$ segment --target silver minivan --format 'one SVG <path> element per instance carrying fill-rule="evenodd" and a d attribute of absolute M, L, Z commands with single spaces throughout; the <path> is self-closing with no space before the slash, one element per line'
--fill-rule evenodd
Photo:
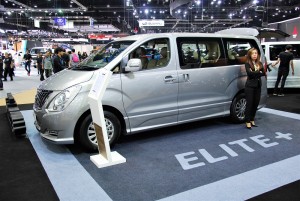
<path fill-rule="evenodd" d="M 38 88 L 34 105 L 35 124 L 43 138 L 58 144 L 67 144 L 78 142 L 88 149 L 97 149 L 97 140 L 92 121 L 88 100 L 88 94 L 96 76 L 96 71 L 102 67 L 112 71 L 113 75 L 107 88 L 102 101 L 109 140 L 111 144 L 115 143 L 121 134 L 131 134 L 152 129 L 221 116 L 230 116 L 234 122 L 243 122 L 246 102 L 244 92 L 246 73 L 244 66 L 247 50 L 252 47 L 256 47 L 264 59 L 263 51 L 256 37 L 210 34 L 188 33 L 167 33 L 160 34 L 135 35 L 118 39 L 106 45 L 83 61 L 76 67 L 70 70 L 64 70 L 48 78 Z M 266 79 L 262 78 L 262 89 L 260 107 L 265 105 L 267 97 Z"/>

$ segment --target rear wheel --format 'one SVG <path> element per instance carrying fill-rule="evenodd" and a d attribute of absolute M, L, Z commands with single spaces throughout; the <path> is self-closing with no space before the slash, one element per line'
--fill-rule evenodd
<path fill-rule="evenodd" d="M 233 122 L 237 123 L 241 123 L 245 121 L 245 117 L 246 101 L 245 94 L 243 93 L 239 93 L 234 99 L 231 105 L 230 112 L 230 116 L 233 121 Z"/>
<path fill-rule="evenodd" d="M 79 132 L 79 141 L 82 146 L 89 150 L 93 151 L 98 149 L 97 139 L 95 129 L 92 121 L 92 117 L 90 113 L 89 115 L 84 118 L 80 127 Z M 108 111 L 104 111 L 105 122 L 107 131 L 108 139 L 111 146 L 116 143 L 121 133 L 121 125 L 119 119 L 112 113 Z"/>

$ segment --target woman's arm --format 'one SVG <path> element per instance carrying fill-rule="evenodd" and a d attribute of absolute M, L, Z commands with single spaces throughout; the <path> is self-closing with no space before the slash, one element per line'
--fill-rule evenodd
<path fill-rule="evenodd" d="M 246 62 L 245 67 L 247 74 L 247 76 L 251 79 L 259 78 L 260 77 L 264 75 L 261 71 L 252 71 L 251 67 L 249 63 L 247 63 Z"/>

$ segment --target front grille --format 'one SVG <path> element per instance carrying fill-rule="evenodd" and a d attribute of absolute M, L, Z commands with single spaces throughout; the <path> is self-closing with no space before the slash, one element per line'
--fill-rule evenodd
<path fill-rule="evenodd" d="M 35 98 L 35 106 L 37 109 L 41 109 L 45 102 L 48 97 L 53 91 L 47 90 L 38 90 L 36 95 Z"/>

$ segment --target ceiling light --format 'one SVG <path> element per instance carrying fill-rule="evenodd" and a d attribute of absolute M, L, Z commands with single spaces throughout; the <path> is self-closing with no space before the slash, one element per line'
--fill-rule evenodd
<path fill-rule="evenodd" d="M 147 10 L 146 8 L 144 11 L 145 14 L 148 14 L 149 12 L 148 8 Z"/>
<path fill-rule="evenodd" d="M 108 3 L 107 7 L 109 8 L 110 6 Z"/>

